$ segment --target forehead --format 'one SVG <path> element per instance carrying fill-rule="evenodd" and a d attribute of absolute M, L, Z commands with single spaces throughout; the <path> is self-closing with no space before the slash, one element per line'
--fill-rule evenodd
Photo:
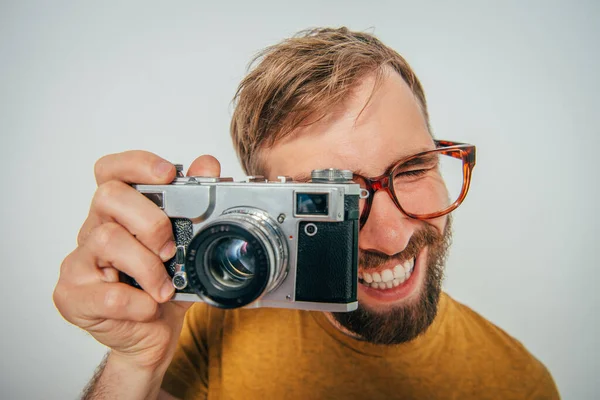
<path fill-rule="evenodd" d="M 387 71 L 374 92 L 375 75 L 367 75 L 345 102 L 317 121 L 299 127 L 288 137 L 263 152 L 262 159 L 266 176 L 272 179 L 279 175 L 296 177 L 308 175 L 314 169 L 331 168 L 348 169 L 366 176 L 376 176 L 382 174 L 390 164 L 406 156 L 434 148 L 434 142 L 428 131 L 422 111 L 410 88 L 397 72 Z"/>

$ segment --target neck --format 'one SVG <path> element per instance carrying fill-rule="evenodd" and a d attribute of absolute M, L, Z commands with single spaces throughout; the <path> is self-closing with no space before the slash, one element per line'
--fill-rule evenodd
<path fill-rule="evenodd" d="M 347 329 L 338 322 L 331 313 L 327 312 L 324 313 L 329 323 L 330 323 L 338 330 L 348 336 L 354 339 L 361 340 L 359 341 L 364 341 L 363 337 Z"/>

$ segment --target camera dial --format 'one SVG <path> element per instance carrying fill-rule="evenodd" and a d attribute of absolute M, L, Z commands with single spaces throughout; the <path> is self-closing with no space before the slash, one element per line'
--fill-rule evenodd
<path fill-rule="evenodd" d="M 325 183 L 341 183 L 351 181 L 353 177 L 353 173 L 348 170 L 343 170 L 331 168 L 327 169 L 313 170 L 311 174 L 312 182 Z"/>
<path fill-rule="evenodd" d="M 181 271 L 177 272 L 176 272 L 172 279 L 173 286 L 177 289 L 182 290 L 186 288 L 188 282 L 187 281 L 187 276 L 185 272 Z"/>

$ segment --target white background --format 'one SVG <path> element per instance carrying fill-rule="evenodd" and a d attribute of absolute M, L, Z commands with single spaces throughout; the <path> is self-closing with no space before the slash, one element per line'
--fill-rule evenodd
<path fill-rule="evenodd" d="M 597 161 L 600 142 L 600 48 L 600 5 L 592 1 L 431 2 L 401 1 L 252 1 L 226 2 L 83 2 L 3 1 L 0 5 L 0 198 L 2 273 L 0 284 L 0 373 L 0 397 L 10 399 L 75 399 L 106 350 L 89 336 L 61 319 L 50 299 L 61 261 L 74 248 L 76 234 L 87 213 L 95 187 L 92 164 L 104 154 L 142 148 L 187 165 L 199 154 L 210 153 L 221 159 L 224 176 L 242 177 L 228 134 L 232 97 L 253 53 L 307 27 L 345 25 L 356 30 L 370 30 L 410 60 L 426 89 L 435 136 L 478 145 L 478 161 L 470 195 L 455 216 L 455 240 L 447 272 L 446 290 L 521 340 L 551 371 L 565 399 L 592 399 L 600 392 L 599 374 L 598 281 L 599 185 Z"/>

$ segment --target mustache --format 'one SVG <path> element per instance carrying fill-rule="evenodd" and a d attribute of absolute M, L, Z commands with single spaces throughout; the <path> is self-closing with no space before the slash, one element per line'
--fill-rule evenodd
<path fill-rule="evenodd" d="M 443 236 L 436 231 L 432 226 L 425 226 L 413 233 L 413 234 L 404 250 L 391 256 L 375 250 L 360 250 L 359 255 L 359 264 L 364 270 L 376 269 L 383 264 L 393 261 L 399 264 L 416 257 L 423 248 L 444 241 Z"/>

